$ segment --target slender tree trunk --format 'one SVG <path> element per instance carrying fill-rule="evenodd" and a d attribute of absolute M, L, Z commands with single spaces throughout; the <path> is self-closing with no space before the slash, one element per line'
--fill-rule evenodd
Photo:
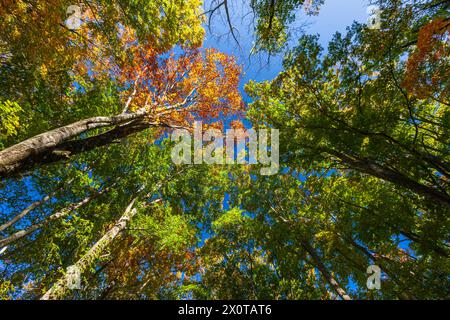
<path fill-rule="evenodd" d="M 301 244 L 304 249 L 308 252 L 312 259 L 314 264 L 317 268 L 324 278 L 337 294 L 344 300 L 352 300 L 350 296 L 346 292 L 339 284 L 335 278 L 331 274 L 323 263 L 321 259 L 317 254 L 314 248 L 311 247 L 307 241 L 301 240 Z"/>
<path fill-rule="evenodd" d="M 114 226 L 101 237 L 89 250 L 85 255 L 73 265 L 82 273 L 92 265 L 93 263 L 101 254 L 127 226 L 129 222 L 137 212 L 135 208 L 133 208 L 135 202 L 137 198 L 135 197 L 128 205 L 124 213 Z M 63 297 L 68 289 L 69 276 L 66 272 L 66 275 L 60 278 L 40 299 L 43 300 L 59 299 Z"/>
<path fill-rule="evenodd" d="M 419 183 L 401 174 L 389 169 L 384 168 L 375 164 L 361 162 L 359 165 L 362 171 L 382 179 L 393 183 L 409 189 L 419 195 L 421 195 L 433 201 L 435 201 L 445 206 L 450 208 L 450 198 L 448 195 L 441 192 L 437 190 Z"/>
<path fill-rule="evenodd" d="M 5 238 L 0 240 L 0 248 L 1 248 L 22 238 L 43 227 L 47 225 L 51 222 L 68 215 L 71 212 L 79 208 L 88 203 L 102 194 L 108 191 L 110 187 L 102 190 L 98 191 L 91 195 L 78 202 L 73 204 L 66 208 L 49 216 L 44 220 L 40 222 L 22 230 L 18 231 L 11 235 Z"/>
<path fill-rule="evenodd" d="M 342 161 L 346 163 L 356 170 L 393 183 L 408 189 L 419 195 L 423 196 L 433 201 L 435 201 L 445 206 L 450 208 L 450 196 L 435 189 L 424 185 L 409 178 L 398 172 L 375 163 L 368 159 L 354 159 L 338 151 L 327 149 L 326 152 L 337 157 Z"/>
<path fill-rule="evenodd" d="M 53 193 L 51 194 L 46 196 L 40 200 L 34 202 L 17 215 L 2 225 L 0 227 L 0 232 L 8 228 L 20 220 L 24 217 L 30 212 L 42 204 L 46 202 L 50 199 L 51 199 L 54 194 Z"/>
<path fill-rule="evenodd" d="M 307 240 L 299 236 L 297 239 L 305 251 L 308 252 L 312 259 L 312 263 L 319 271 L 322 275 L 325 280 L 338 295 L 344 300 L 352 300 L 351 298 L 332 275 L 322 261 L 322 260 L 317 254 L 314 248 L 309 244 Z M 281 217 L 278 218 L 283 222 L 289 224 L 289 221 L 286 221 Z"/>
<path fill-rule="evenodd" d="M 425 239 L 422 237 L 411 231 L 409 231 L 387 223 L 383 223 L 384 226 L 395 229 L 399 233 L 407 238 L 413 242 L 423 245 L 430 248 L 437 254 L 443 257 L 450 258 L 450 252 L 447 250 L 450 249 L 450 245 L 446 245 L 445 244 L 446 248 L 440 247 L 438 243 Z M 337 200 L 342 202 L 346 204 L 368 212 L 369 214 L 377 216 L 379 219 L 383 220 L 383 216 L 379 212 L 356 204 L 342 199 L 340 197 L 336 197 Z"/>
<path fill-rule="evenodd" d="M 387 267 L 383 262 L 365 248 L 357 243 L 353 239 L 346 237 L 342 237 L 343 240 L 347 241 L 355 248 L 364 254 L 367 258 L 371 259 L 375 263 L 398 285 L 400 290 L 399 294 L 399 298 L 406 300 L 414 300 L 417 298 L 408 291 L 410 290 L 405 289 L 405 284 L 400 281 Z"/>
<path fill-rule="evenodd" d="M 124 124 L 131 121 L 142 119 L 145 115 L 144 111 L 136 113 L 130 113 L 107 117 L 94 117 L 83 120 L 37 135 L 17 144 L 0 151 L 0 178 L 8 177 L 21 172 L 38 164 L 48 158 L 52 159 L 53 155 L 57 159 L 62 159 L 58 155 L 64 154 L 64 150 L 58 149 L 63 143 L 77 137 L 81 134 L 89 131 L 95 129 Z"/>

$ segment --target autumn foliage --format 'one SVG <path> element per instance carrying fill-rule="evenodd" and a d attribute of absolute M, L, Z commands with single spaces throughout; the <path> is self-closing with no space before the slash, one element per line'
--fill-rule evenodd
<path fill-rule="evenodd" d="M 448 81 L 450 74 L 448 59 L 450 55 L 449 39 L 450 33 L 450 19 L 437 18 L 421 28 L 418 35 L 417 48 L 408 59 L 406 71 L 406 76 L 403 85 L 410 93 L 420 98 L 425 98 L 433 94 L 444 97 L 450 95 L 450 85 Z"/>

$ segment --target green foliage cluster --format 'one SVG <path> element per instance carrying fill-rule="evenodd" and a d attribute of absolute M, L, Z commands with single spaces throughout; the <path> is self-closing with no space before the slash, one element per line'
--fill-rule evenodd
<path fill-rule="evenodd" d="M 447 4 L 441 1 L 412 1 L 380 0 L 375 2 L 383 9 L 380 30 L 355 23 L 343 34 L 337 33 L 325 52 L 315 35 L 300 36 L 296 47 L 286 53 L 282 72 L 271 81 L 247 83 L 245 89 L 252 98 L 246 116 L 254 128 L 276 128 L 280 130 L 280 175 L 260 176 L 257 166 L 175 165 L 171 158 L 172 142 L 161 128 L 149 128 L 51 164 L 40 163 L 36 168 L 0 182 L 0 299 L 40 299 L 66 276 L 69 265 L 84 265 L 81 290 L 59 290 L 59 299 L 449 299 L 450 251 L 450 110 L 445 79 L 426 79 L 437 67 L 449 69 L 447 57 L 433 58 L 448 50 L 448 43 L 426 39 L 430 21 L 448 21 Z M 71 72 L 76 62 L 89 60 L 94 49 L 82 40 L 74 50 L 77 37 L 63 28 L 46 44 L 37 36 L 62 17 L 68 1 L 51 0 L 56 10 L 49 12 L 45 3 L 18 1 L 2 12 L 0 43 L 0 149 L 8 147 L 37 134 L 92 116 L 118 114 L 123 110 L 122 87 L 114 77 L 95 77 Z M 133 55 L 120 56 L 118 31 L 135 30 L 137 43 L 167 55 L 177 45 L 196 51 L 204 38 L 199 1 L 126 1 L 82 1 L 100 10 L 101 21 L 87 20 L 94 41 L 102 40 L 112 69 Z M 301 6 L 309 5 L 313 13 L 324 1 L 287 1 L 251 0 L 258 22 L 255 36 L 257 49 L 280 53 L 289 37 L 289 26 Z M 370 264 L 382 268 L 381 290 L 368 290 L 366 283 Z M 411 84 L 409 76 L 412 70 L 425 73 L 425 84 Z M 413 85 L 429 88 L 418 96 Z M 34 24 L 40 13 L 45 13 L 42 24 Z M 35 44 L 45 49 L 36 54 Z M 419 48 L 418 43 L 429 44 L 429 48 Z M 102 250 L 94 250 L 101 240 Z"/>

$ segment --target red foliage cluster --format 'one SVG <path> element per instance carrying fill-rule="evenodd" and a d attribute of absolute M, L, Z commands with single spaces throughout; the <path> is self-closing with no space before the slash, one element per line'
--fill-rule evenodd
<path fill-rule="evenodd" d="M 449 85 L 447 80 L 450 75 L 450 69 L 448 64 L 449 50 L 448 38 L 450 33 L 450 24 L 449 19 L 438 18 L 421 28 L 419 32 L 416 50 L 411 55 L 408 60 L 407 65 L 406 75 L 402 85 L 411 94 L 419 98 L 425 98 L 435 94 L 439 96 L 448 96 L 449 90 Z"/>

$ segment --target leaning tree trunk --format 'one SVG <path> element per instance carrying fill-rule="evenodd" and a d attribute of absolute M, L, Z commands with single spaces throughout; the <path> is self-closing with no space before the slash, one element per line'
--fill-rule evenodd
<path fill-rule="evenodd" d="M 16 223 L 23 218 L 29 213 L 44 203 L 51 199 L 54 194 L 55 193 L 53 193 L 46 196 L 40 200 L 34 202 L 18 214 L 8 221 L 1 225 L 0 226 L 0 232 L 3 231 Z"/>
<path fill-rule="evenodd" d="M 374 264 L 378 265 L 386 274 L 387 276 L 391 278 L 394 283 L 398 286 L 400 290 L 399 294 L 399 298 L 406 300 L 415 300 L 417 299 L 414 295 L 408 288 L 409 286 L 399 279 L 376 255 L 372 254 L 369 250 L 364 247 L 360 245 L 351 238 L 347 237 L 343 237 L 341 238 L 359 251 L 363 254 L 370 260 L 372 260 Z M 414 275 L 410 275 L 413 277 L 410 279 L 414 279 Z"/>
<path fill-rule="evenodd" d="M 347 155 L 338 151 L 330 149 L 326 149 L 325 151 L 338 158 L 343 162 L 349 165 L 354 169 L 358 171 L 378 178 L 408 189 L 419 195 L 423 196 L 430 200 L 450 208 L 450 196 L 431 187 L 422 184 L 396 171 L 378 164 L 372 160 L 366 159 L 354 159 Z"/>
<path fill-rule="evenodd" d="M 344 300 L 352 300 L 350 296 L 346 292 L 339 284 L 333 276 L 328 270 L 320 258 L 317 254 L 314 248 L 306 241 L 301 240 L 301 244 L 304 249 L 308 252 L 312 259 L 314 264 L 327 282 L 340 297 Z"/>
<path fill-rule="evenodd" d="M 55 191 L 39 200 L 34 202 L 27 207 L 18 214 L 8 221 L 0 225 L 0 232 L 3 231 L 11 226 L 15 224 L 22 219 L 28 214 L 35 209 L 48 201 L 53 198 L 57 191 L 62 190 L 62 186 Z M 63 184 L 64 186 L 69 185 L 72 183 L 73 179 L 71 179 Z"/>
<path fill-rule="evenodd" d="M 137 212 L 135 208 L 133 208 L 135 202 L 137 198 L 134 198 L 127 207 L 123 215 L 111 229 L 104 234 L 102 238 L 95 243 L 85 255 L 73 265 L 82 273 L 92 265 L 93 263 L 101 254 L 127 226 L 129 222 Z M 60 278 L 41 298 L 41 300 L 47 300 L 58 299 L 63 298 L 68 289 L 69 276 L 66 272 L 66 275 Z"/>
<path fill-rule="evenodd" d="M 31 168 L 36 165 L 42 163 L 54 162 L 68 157 L 71 153 L 71 149 L 64 150 L 64 142 L 70 142 L 74 143 L 78 141 L 69 141 L 76 138 L 81 134 L 96 129 L 125 124 L 145 118 L 145 112 L 132 113 L 122 114 L 109 117 L 94 117 L 83 120 L 52 130 L 40 134 L 0 151 L 0 178 L 7 178 Z M 83 146 L 78 146 L 78 152 L 81 152 Z"/>

